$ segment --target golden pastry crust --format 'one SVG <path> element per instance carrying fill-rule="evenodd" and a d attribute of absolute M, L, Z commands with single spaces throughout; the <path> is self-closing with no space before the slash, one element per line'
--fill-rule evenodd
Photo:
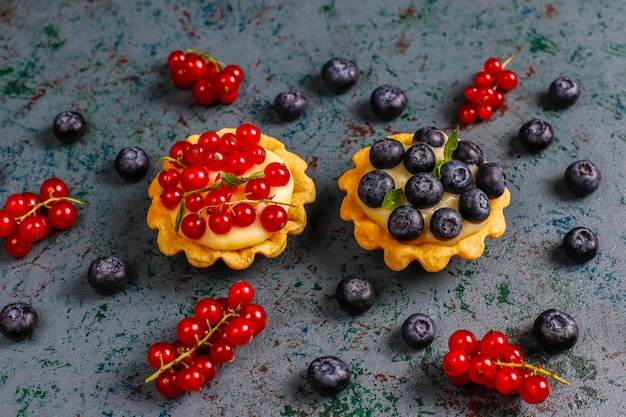
<path fill-rule="evenodd" d="M 169 210 L 164 207 L 160 199 L 163 189 L 158 182 L 158 175 L 152 182 L 148 190 L 148 194 L 152 201 L 147 214 L 147 222 L 149 227 L 158 231 L 157 242 L 160 251 L 167 256 L 172 256 L 183 251 L 189 263 L 194 267 L 205 268 L 210 266 L 220 259 L 232 269 L 241 270 L 250 266 L 254 260 L 256 254 L 261 254 L 269 258 L 277 257 L 286 249 L 288 235 L 296 235 L 302 233 L 307 223 L 307 216 L 304 205 L 314 202 L 316 195 L 316 189 L 313 180 L 305 174 L 308 164 L 297 155 L 286 150 L 283 143 L 272 137 L 262 134 L 259 145 L 272 151 L 282 159 L 290 170 L 294 183 L 293 193 L 288 212 L 288 221 L 284 228 L 274 233 L 266 240 L 246 248 L 235 250 L 215 250 L 188 239 L 175 231 Z M 234 133 L 235 129 L 227 128 L 217 132 L 220 136 L 228 132 Z M 193 135 L 186 139 L 192 143 L 196 143 L 198 135 Z M 172 165 L 166 161 L 163 166 L 163 170 L 168 168 Z"/>
<path fill-rule="evenodd" d="M 510 204 L 510 193 L 508 189 L 500 197 L 490 200 L 491 210 L 490 215 L 478 231 L 459 240 L 451 245 L 431 243 L 425 243 L 414 245 L 400 242 L 391 237 L 384 228 L 369 218 L 358 202 L 357 190 L 361 177 L 370 170 L 369 153 L 369 146 L 356 152 L 352 159 L 355 167 L 344 173 L 338 180 L 339 187 L 346 193 L 340 208 L 340 215 L 343 220 L 354 222 L 354 235 L 357 242 L 361 247 L 367 250 L 384 249 L 384 261 L 389 268 L 395 271 L 403 270 L 412 262 L 417 260 L 427 272 L 437 272 L 443 270 L 454 255 L 469 260 L 477 259 L 483 254 L 485 245 L 483 240 L 487 237 L 496 238 L 501 236 L 506 230 L 506 225 L 503 209 Z M 389 136 L 407 145 L 411 144 L 413 135 L 408 132 Z"/>

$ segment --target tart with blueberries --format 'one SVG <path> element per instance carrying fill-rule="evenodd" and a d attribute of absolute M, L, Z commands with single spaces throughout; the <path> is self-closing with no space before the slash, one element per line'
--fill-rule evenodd
<path fill-rule="evenodd" d="M 287 236 L 302 233 L 307 223 L 305 205 L 314 201 L 317 194 L 313 180 L 306 175 L 307 163 L 298 156 L 286 150 L 283 142 L 263 134 L 253 124 L 243 124 L 235 129 L 229 128 L 192 135 L 185 140 L 177 142 L 170 148 L 168 156 L 162 158 L 162 169 L 150 185 L 148 192 L 152 202 L 147 215 L 148 226 L 158 231 L 157 244 L 163 254 L 170 256 L 183 252 L 191 265 L 202 268 L 210 266 L 220 259 L 233 269 L 241 270 L 251 265 L 257 253 L 269 257 L 276 257 L 286 249 Z"/>
<path fill-rule="evenodd" d="M 478 259 L 484 253 L 485 237 L 498 238 L 505 232 L 506 225 L 503 209 L 510 204 L 510 196 L 501 166 L 493 162 L 487 162 L 480 147 L 473 142 L 458 138 L 458 130 L 449 136 L 437 128 L 423 126 L 413 134 L 401 133 L 384 138 L 356 152 L 352 159 L 355 166 L 339 177 L 339 187 L 346 193 L 339 212 L 343 220 L 354 222 L 354 235 L 359 245 L 367 250 L 383 249 L 385 262 L 390 269 L 397 271 L 404 269 L 413 261 L 418 261 L 427 272 L 437 272 L 443 270 L 454 255 L 469 260 Z"/>

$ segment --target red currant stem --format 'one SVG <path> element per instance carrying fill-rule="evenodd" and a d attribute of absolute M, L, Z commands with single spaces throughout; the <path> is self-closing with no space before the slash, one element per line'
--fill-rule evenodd
<path fill-rule="evenodd" d="M 16 221 L 20 222 L 29 216 L 35 214 L 41 207 L 50 208 L 50 204 L 59 201 L 63 201 L 63 200 L 72 202 L 76 204 L 86 205 L 86 203 L 76 199 L 68 197 L 52 197 L 51 197 L 44 201 L 32 206 L 32 207 L 28 212 L 21 216 L 15 218 Z"/>
<path fill-rule="evenodd" d="M 501 362 L 500 360 L 496 360 L 496 366 L 504 366 L 516 368 L 524 368 L 529 370 L 534 373 L 539 374 L 550 377 L 561 383 L 566 385 L 571 386 L 571 383 L 563 379 L 557 375 L 556 371 L 549 371 L 539 366 L 535 366 L 531 364 L 526 362 L 518 363 L 511 363 Z"/>
<path fill-rule="evenodd" d="M 199 215 L 203 211 L 210 209 L 216 209 L 221 210 L 225 206 L 229 206 L 229 210 L 236 205 L 242 203 L 246 203 L 250 204 L 254 206 L 262 202 L 268 204 L 285 205 L 283 206 L 295 207 L 295 205 L 288 203 L 273 201 L 273 196 L 268 198 L 258 199 L 243 199 L 235 201 L 229 201 L 222 203 L 218 205 L 206 206 L 202 207 L 198 212 Z"/>
<path fill-rule="evenodd" d="M 206 60 L 208 64 L 209 63 L 213 64 L 217 66 L 219 70 L 218 72 L 222 72 L 220 71 L 227 65 L 221 61 L 215 59 L 209 54 L 205 52 L 196 51 L 192 49 L 187 49 L 186 54 L 194 54 L 200 56 Z"/>
<path fill-rule="evenodd" d="M 515 57 L 515 55 L 511 55 L 502 63 L 501 68 L 505 68 Z"/>
<path fill-rule="evenodd" d="M 233 311 L 223 315 L 219 322 L 215 326 L 211 327 L 209 324 L 208 328 L 209 330 L 206 336 L 196 342 L 194 347 L 185 352 L 181 353 L 178 357 L 171 362 L 162 366 L 154 373 L 145 379 L 145 383 L 148 383 L 158 378 L 160 374 L 171 368 L 177 364 L 192 356 L 201 346 L 211 346 L 208 340 L 219 327 L 228 321 L 231 317 L 239 317 L 239 314 Z"/>
<path fill-rule="evenodd" d="M 169 156 L 163 156 L 156 161 L 155 166 L 158 166 L 159 163 L 163 161 L 166 161 L 177 164 L 183 168 L 187 167 L 183 164 L 182 163 L 180 159 L 176 159 Z"/>

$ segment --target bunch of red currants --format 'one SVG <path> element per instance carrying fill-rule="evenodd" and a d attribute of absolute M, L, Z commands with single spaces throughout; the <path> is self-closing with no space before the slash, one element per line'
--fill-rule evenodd
<path fill-rule="evenodd" d="M 474 123 L 478 120 L 486 120 L 490 118 L 496 110 L 502 107 L 505 101 L 504 92 L 512 90 L 516 88 L 518 84 L 518 78 L 516 73 L 510 70 L 503 69 L 514 57 L 512 56 L 503 62 L 496 58 L 491 57 L 486 60 L 482 70 L 475 75 L 474 80 L 474 85 L 466 87 L 463 94 L 469 103 L 465 104 L 459 109 L 458 116 L 459 120 L 463 123 L 468 124 Z"/>
<path fill-rule="evenodd" d="M 244 78 L 244 71 L 238 65 L 225 65 L 207 54 L 190 50 L 185 52 L 181 50 L 175 50 L 169 54 L 167 63 L 170 70 L 173 83 L 181 89 L 192 89 L 192 96 L 197 103 L 203 105 L 210 105 L 216 103 L 219 99 L 222 103 L 229 104 L 237 100 L 239 93 L 239 87 Z"/>
<path fill-rule="evenodd" d="M 148 364 L 157 371 L 145 380 L 145 382 L 155 381 L 155 387 L 160 394 L 168 398 L 176 397 L 185 392 L 193 392 L 201 390 L 203 385 L 216 377 L 219 365 L 234 361 L 235 349 L 248 343 L 265 328 L 267 321 L 266 311 L 259 305 L 252 303 L 254 292 L 252 285 L 242 280 L 231 285 L 226 298 L 203 298 L 196 303 L 193 316 L 182 319 L 177 326 L 176 331 L 178 339 L 172 343 L 158 342 L 152 345 L 147 352 Z"/>
<path fill-rule="evenodd" d="M 546 375 L 560 382 L 569 385 L 569 383 L 557 376 L 555 372 L 549 372 L 544 369 L 525 362 L 521 348 L 508 342 L 507 336 L 500 332 L 492 330 L 485 334 L 481 340 L 477 340 L 474 334 L 467 330 L 462 329 L 454 332 L 450 337 L 448 341 L 449 352 L 443 357 L 443 368 L 450 381 L 457 386 L 464 386 L 473 382 L 498 391 L 504 395 L 518 393 L 527 404 L 537 404 L 543 402 L 550 395 L 551 387 Z"/>
<path fill-rule="evenodd" d="M 20 258 L 25 256 L 31 251 L 33 243 L 47 238 L 53 229 L 64 230 L 69 228 L 76 222 L 78 214 L 74 204 L 85 204 L 78 200 L 68 197 L 68 187 L 60 178 L 48 178 L 40 186 L 39 194 L 28 192 L 9 195 L 4 205 L 4 209 L 0 209 L 0 238 L 5 238 L 5 248 L 8 254 L 15 258 Z"/>

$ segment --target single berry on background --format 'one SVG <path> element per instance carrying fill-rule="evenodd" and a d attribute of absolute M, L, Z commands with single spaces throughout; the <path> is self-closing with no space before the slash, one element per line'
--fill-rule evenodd
<path fill-rule="evenodd" d="M 106 256 L 95 259 L 91 264 L 88 271 L 88 282 L 93 289 L 98 293 L 110 295 L 115 294 L 123 290 L 129 284 L 129 271 L 125 262 L 118 258 L 113 256 Z"/>
<path fill-rule="evenodd" d="M 564 181 L 568 189 L 574 194 L 579 197 L 585 197 L 597 190 L 600 184 L 601 178 L 601 172 L 594 163 L 588 160 L 581 160 L 571 163 L 566 169 L 564 175 Z"/>
<path fill-rule="evenodd" d="M 335 396 L 346 389 L 350 382 L 351 374 L 346 364 L 340 359 L 334 356 L 324 356 L 316 359 L 309 364 L 307 371 L 307 379 L 310 384 L 316 393 L 323 396 L 331 397 Z"/>
<path fill-rule="evenodd" d="M 351 314 L 356 315 L 362 314 L 369 310 L 375 304 L 376 298 L 376 290 L 372 282 L 367 278 L 361 275 L 356 274 L 352 274 L 341 280 L 336 289 L 335 294 L 338 303 L 341 308 Z"/>
<path fill-rule="evenodd" d="M 13 341 L 19 342 L 30 337 L 34 332 L 39 320 L 38 315 L 31 305 L 21 302 L 6 305 L 0 312 L 0 332 L 6 337 Z"/>
<path fill-rule="evenodd" d="M 550 309 L 541 313 L 534 322 L 532 332 L 541 347 L 550 352 L 563 352 L 572 348 L 577 342 L 579 335 L 579 329 L 575 320 L 568 314 L 562 311 L 555 309 Z"/>
<path fill-rule="evenodd" d="M 53 124 L 53 132 L 57 139 L 66 144 L 71 144 L 80 140 L 86 132 L 87 126 L 85 119 L 81 114 L 75 111 L 65 111 L 58 114 L 55 118 Z"/>
<path fill-rule="evenodd" d="M 375 89 L 370 96 L 370 105 L 373 112 L 376 116 L 385 121 L 390 121 L 395 119 L 401 115 L 406 109 L 408 102 L 407 97 L 403 91 L 399 87 L 392 85 L 384 85 Z"/>
<path fill-rule="evenodd" d="M 321 77 L 326 86 L 335 94 L 340 94 L 346 92 L 356 84 L 359 78 L 359 70 L 357 64 L 353 61 L 346 58 L 339 57 L 335 57 L 326 62 L 321 71 Z"/>
<path fill-rule="evenodd" d="M 537 119 L 533 119 L 523 124 L 518 133 L 518 138 L 522 146 L 529 152 L 534 153 L 538 153 L 550 146 L 553 142 L 554 136 L 553 130 L 550 124 L 545 121 Z"/>
<path fill-rule="evenodd" d="M 436 327 L 434 321 L 430 316 L 421 313 L 417 313 L 408 317 L 403 323 L 400 331 L 402 339 L 410 348 L 417 349 L 423 349 L 432 344 L 436 336 Z"/>
<path fill-rule="evenodd" d="M 304 95 L 297 91 L 289 90 L 280 93 L 275 97 L 273 107 L 277 115 L 284 121 L 293 121 L 299 118 L 305 114 L 308 105 L 307 100 Z"/>
<path fill-rule="evenodd" d="M 578 84 L 570 77 L 563 76 L 556 79 L 550 84 L 548 93 L 551 101 L 558 107 L 563 109 L 571 106 L 577 102 L 581 94 L 581 90 Z"/>
<path fill-rule="evenodd" d="M 588 262 L 597 255 L 599 248 L 598 238 L 592 230 L 586 227 L 576 227 L 571 230 L 563 237 L 562 244 L 563 249 L 568 258 L 575 262 L 582 263 Z"/>
<path fill-rule="evenodd" d="M 116 157 L 114 163 L 114 167 L 119 176 L 125 180 L 131 182 L 137 182 L 144 178 L 150 168 L 150 161 L 145 151 L 138 147 L 128 147 L 121 150 Z"/>

